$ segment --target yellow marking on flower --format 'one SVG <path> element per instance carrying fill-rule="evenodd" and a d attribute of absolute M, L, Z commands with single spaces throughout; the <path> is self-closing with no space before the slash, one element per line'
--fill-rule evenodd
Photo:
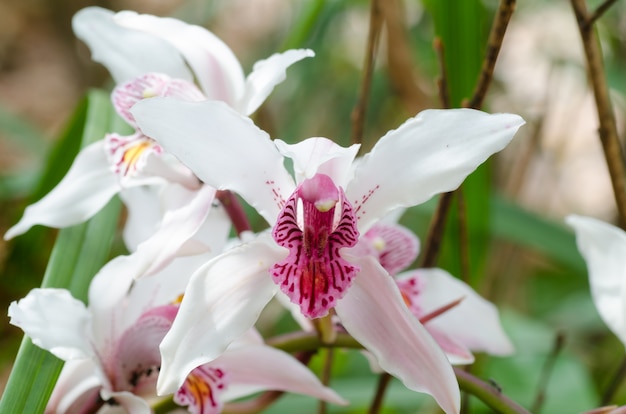
<path fill-rule="evenodd" d="M 412 304 L 412 300 L 411 299 L 405 292 L 401 291 L 400 291 L 402 299 L 407 307 L 411 308 Z"/>
<path fill-rule="evenodd" d="M 158 95 L 156 91 L 152 88 L 145 88 L 143 91 L 142 95 L 144 99 L 154 97 Z"/>
<path fill-rule="evenodd" d="M 321 212 L 327 212 L 335 206 L 337 202 L 337 200 L 333 199 L 328 199 L 324 200 L 316 200 L 314 204 L 317 210 Z"/>
<path fill-rule="evenodd" d="M 192 395 L 195 402 L 196 406 L 200 408 L 200 412 L 204 412 L 204 408 L 205 402 L 209 402 L 214 408 L 217 404 L 213 397 L 212 392 L 211 386 L 202 378 L 198 375 L 192 373 L 186 378 L 187 384 L 187 388 L 191 395 Z"/>
<path fill-rule="evenodd" d="M 372 244 L 376 251 L 381 252 L 385 249 L 386 245 L 385 240 L 381 237 L 376 237 L 372 240 Z"/>
<path fill-rule="evenodd" d="M 151 142 L 143 141 L 129 148 L 125 151 L 122 159 L 122 163 L 126 164 L 128 166 L 126 170 L 127 174 L 130 168 L 135 166 L 135 165 L 141 156 L 144 152 L 146 150 L 151 147 Z"/>
<path fill-rule="evenodd" d="M 173 305 L 181 304 L 184 296 L 184 294 L 179 294 L 176 299 L 175 299 L 170 303 Z"/>

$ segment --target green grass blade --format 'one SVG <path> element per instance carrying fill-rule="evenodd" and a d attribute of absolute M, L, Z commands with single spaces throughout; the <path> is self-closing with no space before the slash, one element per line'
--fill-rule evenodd
<path fill-rule="evenodd" d="M 42 283 L 42 287 L 68 288 L 75 297 L 85 300 L 91 279 L 97 271 L 107 260 L 120 210 L 121 202 L 116 197 L 106 207 L 87 223 L 60 230 Z M 13 369 L 0 404 L 0 413 L 39 413 L 43 412 L 64 362 L 45 351 L 33 345 L 29 338 L 25 337 L 22 343 Z M 91 92 L 88 98 L 87 111 L 82 136 L 82 147 L 100 138 L 118 122 L 104 94 L 100 92 Z M 70 130 L 77 130 L 79 126 L 71 126 Z"/>

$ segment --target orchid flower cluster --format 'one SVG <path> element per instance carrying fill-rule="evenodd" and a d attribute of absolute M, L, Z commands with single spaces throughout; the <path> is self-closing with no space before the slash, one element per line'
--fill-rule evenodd
<path fill-rule="evenodd" d="M 21 220 L 4 235 L 12 239 L 38 224 L 59 228 L 81 223 L 94 215 L 117 193 L 128 211 L 123 238 L 129 253 L 112 259 L 92 278 L 87 305 L 63 289 L 36 289 L 9 307 L 11 323 L 21 328 L 35 343 L 66 362 L 48 405 L 47 413 L 94 412 L 122 407 L 129 413 L 150 413 L 152 403 L 167 395 L 191 413 L 218 413 L 226 402 L 263 390 L 294 392 L 342 406 L 350 403 L 326 385 L 298 358 L 265 344 L 255 327 L 263 309 L 275 298 L 305 330 L 318 332 L 324 343 L 331 343 L 338 332 L 347 333 L 363 347 L 374 370 L 387 372 L 413 391 L 430 394 L 446 413 L 460 412 L 460 392 L 452 365 L 473 363 L 475 351 L 504 356 L 515 351 L 500 323 L 497 309 L 461 281 L 440 268 L 406 270 L 420 253 L 418 237 L 397 222 L 404 209 L 456 188 L 487 158 L 506 147 L 525 121 L 513 114 L 489 114 L 471 109 L 425 110 L 380 138 L 368 154 L 358 157 L 359 145 L 343 147 L 324 137 L 306 138 L 295 144 L 271 137 L 249 118 L 286 76 L 287 68 L 315 57 L 311 49 L 288 50 L 256 63 L 247 77 L 231 49 L 208 30 L 174 19 L 87 7 L 73 18 L 74 33 L 90 47 L 92 58 L 107 67 L 116 85 L 110 97 L 115 110 L 133 131 L 128 136 L 112 131 L 80 152 L 64 179 L 47 195 L 27 208 Z M 221 195 L 234 193 L 253 207 L 269 226 L 257 234 L 236 223 L 236 238 L 231 238 L 233 223 L 240 219 Z M 615 315 L 622 277 L 618 272 L 610 287 L 599 281 L 596 294 L 608 315 Z M 586 219 L 572 218 L 573 226 L 590 238 L 599 237 Z M 624 341 L 624 323 L 607 315 L 607 322 Z M 596 256 L 595 241 L 580 242 L 592 260 Z M 607 229 L 621 249 L 626 236 Z"/>

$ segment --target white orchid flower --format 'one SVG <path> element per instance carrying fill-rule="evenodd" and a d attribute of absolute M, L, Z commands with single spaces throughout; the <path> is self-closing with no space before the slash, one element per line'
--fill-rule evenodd
<path fill-rule="evenodd" d="M 161 362 L 159 344 L 171 325 L 178 310 L 178 304 L 171 300 L 184 290 L 190 265 L 196 266 L 204 257 L 175 261 L 167 270 L 152 277 L 132 282 L 142 263 L 131 256 L 117 258 L 108 264 L 93 280 L 89 294 L 89 306 L 74 298 L 65 289 L 34 289 L 23 299 L 10 305 L 9 312 L 11 323 L 23 329 L 32 339 L 34 343 L 67 362 L 48 404 L 47 413 L 91 412 L 103 406 L 121 406 L 130 414 L 147 414 L 151 412 L 147 399 L 155 397 L 155 386 Z M 195 413 L 220 413 L 225 402 L 267 389 L 301 393 L 338 404 L 346 403 L 336 393 L 321 384 L 314 374 L 290 355 L 265 345 L 256 331 L 250 331 L 232 343 L 220 357 L 191 371 L 179 389 L 174 391 L 174 401 Z"/>
<path fill-rule="evenodd" d="M 309 50 L 289 50 L 256 63 L 246 79 L 240 64 L 228 46 L 206 29 L 171 18 L 164 18 L 127 11 L 117 13 L 97 7 L 88 7 L 78 12 L 73 19 L 74 31 L 91 49 L 93 59 L 105 65 L 118 85 L 112 93 L 112 99 L 116 112 L 136 131 L 128 137 L 113 133 L 83 149 L 78 155 L 66 176 L 53 190 L 40 200 L 28 207 L 20 221 L 5 233 L 6 240 L 26 232 L 33 225 L 39 224 L 59 228 L 81 223 L 94 215 L 116 194 L 123 190 L 140 186 L 161 184 L 155 191 L 161 191 L 163 183 L 181 186 L 190 190 L 199 189 L 202 185 L 190 171 L 162 151 L 161 147 L 139 130 L 129 110 L 139 100 L 157 96 L 169 96 L 191 101 L 208 100 L 222 100 L 246 116 L 254 112 L 269 95 L 275 86 L 285 79 L 287 68 L 292 64 L 314 54 Z M 125 234 L 130 246 L 136 245 L 135 235 Z M 200 216 L 196 229 L 203 224 Z M 200 89 L 193 84 L 194 79 L 198 81 Z"/>
<path fill-rule="evenodd" d="M 176 156 L 207 184 L 237 192 L 272 225 L 272 235 L 265 234 L 210 261 L 193 275 L 176 321 L 161 345 L 163 363 L 157 391 L 164 393 L 177 389 L 192 369 L 219 356 L 231 341 L 253 326 L 263 308 L 279 289 L 300 306 L 302 314 L 310 318 L 324 317 L 333 308 L 346 330 L 374 355 L 383 369 L 402 380 L 409 389 L 430 393 L 447 413 L 458 412 L 460 403 L 458 384 L 447 358 L 428 333 L 409 311 L 396 284 L 374 257 L 352 255 L 347 248 L 355 245 L 360 237 L 390 210 L 422 203 L 438 193 L 452 190 L 487 157 L 505 147 L 523 122 L 519 116 L 507 114 L 490 115 L 474 110 L 424 111 L 380 139 L 373 149 L 353 168 L 353 161 L 359 146 L 343 148 L 324 138 L 312 138 L 295 145 L 273 140 L 250 121 L 221 102 L 190 103 L 172 99 L 157 98 L 140 102 L 131 110 L 141 129 Z M 292 159 L 296 180 L 284 169 L 285 156 Z"/>

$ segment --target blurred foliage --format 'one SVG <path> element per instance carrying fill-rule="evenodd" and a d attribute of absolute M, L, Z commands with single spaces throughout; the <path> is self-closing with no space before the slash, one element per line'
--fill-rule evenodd
<path fill-rule="evenodd" d="M 552 349 L 556 332 L 562 332 L 566 341 L 548 381 L 543 413 L 572 412 L 593 408 L 623 357 L 623 348 L 601 323 L 589 297 L 585 265 L 577 251 L 572 232 L 558 220 L 523 206 L 514 195 L 505 195 L 499 175 L 524 174 L 499 164 L 497 156 L 463 184 L 469 231 L 469 280 L 474 288 L 503 309 L 503 323 L 519 351 L 510 358 L 480 357 L 471 372 L 497 382 L 504 392 L 526 407 L 531 407 L 537 393 L 543 367 Z M 312 0 L 276 2 L 289 11 L 246 48 L 241 60 L 247 73 L 254 61 L 286 48 L 307 47 L 316 51 L 316 57 L 291 67 L 287 78 L 255 116 L 255 121 L 273 136 L 292 143 L 311 136 L 326 136 L 344 145 L 350 144 L 351 117 L 361 77 L 370 2 L 362 0 Z M 376 139 L 424 107 L 440 107 L 435 80 L 441 76 L 432 43 L 435 36 L 441 37 L 445 49 L 447 77 L 453 107 L 473 92 L 496 2 L 473 0 L 408 0 L 393 2 L 401 11 L 406 47 L 402 51 L 411 63 L 411 84 L 399 84 L 390 49 L 399 46 L 382 36 L 366 119 L 364 150 L 369 149 Z M 88 101 L 82 101 L 53 145 L 46 144 L 42 131 L 0 106 L 0 133 L 8 139 L 3 148 L 17 147 L 35 161 L 27 167 L 3 172 L 0 178 L 0 223 L 3 231 L 17 221 L 25 206 L 45 194 L 64 175 L 79 147 L 85 128 L 96 128 L 90 139 L 97 139 L 105 132 L 120 125 L 106 116 L 88 121 Z M 10 303 L 40 285 L 56 231 L 38 227 L 0 247 L 0 307 L 6 309 Z M 330 413 L 362 412 L 370 402 L 377 382 L 364 357 L 357 351 L 336 351 L 331 385 L 354 404 L 347 408 L 330 407 Z M 618 4 L 599 23 L 606 59 L 609 84 L 622 95 L 626 93 L 624 25 L 626 6 Z M 406 390 L 397 380 L 393 382 L 386 399 L 385 413 L 399 413 L 436 411 L 431 399 Z M 211 27 L 231 11 L 227 2 L 208 2 L 196 0 L 182 3 L 175 16 Z M 458 205 L 454 205 L 448 221 L 439 265 L 460 277 L 461 269 Z M 407 212 L 401 221 L 424 239 L 437 200 L 432 200 Z M 0 367 L 8 367 L 15 355 L 21 334 L 3 319 L 0 328 Z M 318 403 L 301 396 L 286 396 L 271 408 L 271 412 L 313 411 Z M 294 327 L 286 315 L 276 320 L 269 316 L 262 330 L 267 334 L 276 334 Z M 537 1 L 519 5 L 519 14 L 546 6 Z M 499 95 L 507 95 L 506 85 L 496 78 L 494 87 Z M 626 405 L 626 387 L 621 387 L 615 401 Z M 471 412 L 484 413 L 488 410 L 472 399 Z M 507 112 L 511 109 L 492 106 L 489 95 L 484 108 Z M 537 115 L 530 110 L 520 114 L 532 123 Z M 530 126 L 519 133 L 518 141 L 528 137 Z M 311 364 L 318 372 L 321 368 L 320 355 Z M 517 108 L 525 108 L 525 102 L 517 102 Z M 254 228 L 262 228 L 264 223 L 257 221 Z"/>

